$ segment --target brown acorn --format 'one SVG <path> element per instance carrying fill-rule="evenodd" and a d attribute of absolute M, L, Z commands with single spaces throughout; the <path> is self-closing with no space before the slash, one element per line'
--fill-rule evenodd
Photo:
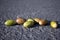
<path fill-rule="evenodd" d="M 39 18 L 38 18 L 34 18 L 34 19 L 38 24 L 41 19 Z"/>
<path fill-rule="evenodd" d="M 39 23 L 42 27 L 43 26 L 47 24 L 47 21 L 42 19 L 39 21 Z"/>
<path fill-rule="evenodd" d="M 25 19 L 21 18 L 17 18 L 16 21 L 17 24 L 23 24 L 25 21 Z"/>

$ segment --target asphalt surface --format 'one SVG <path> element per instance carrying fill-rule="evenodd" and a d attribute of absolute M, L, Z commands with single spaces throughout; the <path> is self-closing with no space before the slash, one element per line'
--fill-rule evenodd
<path fill-rule="evenodd" d="M 4 25 L 4 22 L 9 19 L 14 19 L 14 20 L 18 17 L 16 16 L 21 17 L 22 17 L 26 19 L 31 18 L 35 18 L 36 17 L 48 20 L 48 21 L 52 21 L 53 20 L 58 21 L 59 24 L 60 22 L 60 0 L 0 0 L 0 40 L 60 40 L 60 28 L 54 29 L 49 26 L 50 25 L 43 26 L 35 25 L 34 27 L 26 29 L 21 25 L 17 25 L 11 26 L 9 27 Z M 59 25 L 59 27 L 60 27 L 60 26 Z"/>

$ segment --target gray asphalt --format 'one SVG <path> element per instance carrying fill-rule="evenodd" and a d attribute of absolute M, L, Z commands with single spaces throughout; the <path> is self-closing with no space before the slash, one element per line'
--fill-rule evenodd
<path fill-rule="evenodd" d="M 53 21 L 51 20 L 58 21 L 59 24 L 60 22 L 60 0 L 0 0 L 0 40 L 60 40 L 60 28 L 54 29 L 49 26 L 50 25 L 43 26 L 35 25 L 34 27 L 26 29 L 21 25 L 17 25 L 11 26 L 9 27 L 4 25 L 4 22 L 8 19 L 14 19 L 14 20 L 18 17 L 16 16 L 21 17 L 22 17 L 26 19 L 31 18 L 35 18 L 36 17 L 48 20 L 49 21 Z M 59 25 L 59 27 L 60 27 L 60 26 Z"/>

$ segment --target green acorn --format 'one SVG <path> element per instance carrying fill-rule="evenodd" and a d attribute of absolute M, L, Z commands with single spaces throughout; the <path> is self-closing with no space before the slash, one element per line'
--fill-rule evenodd
<path fill-rule="evenodd" d="M 10 26 L 11 26 L 17 23 L 13 20 L 6 20 L 5 25 Z"/>

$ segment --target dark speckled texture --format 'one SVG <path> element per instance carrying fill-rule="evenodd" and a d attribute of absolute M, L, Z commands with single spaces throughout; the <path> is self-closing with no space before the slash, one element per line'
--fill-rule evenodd
<path fill-rule="evenodd" d="M 16 16 L 22 17 L 27 19 L 28 18 L 35 18 L 36 17 L 48 20 L 49 21 L 54 20 L 59 22 L 60 24 L 59 20 L 60 22 L 60 0 L 0 0 L 0 40 L 60 40 L 60 28 L 56 29 L 52 29 L 50 26 L 40 26 L 36 25 L 36 26 L 32 28 L 24 29 L 22 25 L 17 25 L 11 26 L 9 27 L 4 25 L 5 20 L 10 19 L 15 19 L 18 17 Z"/>

